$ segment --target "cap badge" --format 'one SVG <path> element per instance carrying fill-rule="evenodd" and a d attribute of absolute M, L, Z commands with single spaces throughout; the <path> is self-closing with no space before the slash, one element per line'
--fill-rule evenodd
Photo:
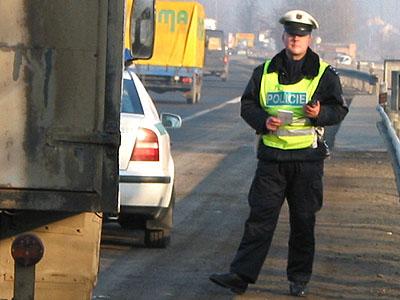
<path fill-rule="evenodd" d="M 297 14 L 296 17 L 296 19 L 300 19 L 298 20 L 302 19 L 302 15 L 301 14 Z"/>

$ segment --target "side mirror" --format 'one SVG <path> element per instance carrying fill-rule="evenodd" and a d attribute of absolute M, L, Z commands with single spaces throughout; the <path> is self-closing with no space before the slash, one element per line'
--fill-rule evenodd
<path fill-rule="evenodd" d="M 132 8 L 130 26 L 131 24 L 130 33 L 131 48 L 133 59 L 148 59 L 152 57 L 154 41 L 155 23 L 154 0 L 136 0 Z"/>
<path fill-rule="evenodd" d="M 161 121 L 164 127 L 167 128 L 180 128 L 182 125 L 182 120 L 180 116 L 175 114 L 169 113 L 161 113 Z"/>

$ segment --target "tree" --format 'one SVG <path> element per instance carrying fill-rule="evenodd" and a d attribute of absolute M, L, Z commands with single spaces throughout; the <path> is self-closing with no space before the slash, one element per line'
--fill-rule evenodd
<path fill-rule="evenodd" d="M 275 9 L 275 15 L 279 16 L 283 15 L 286 11 L 294 9 L 299 9 L 307 11 L 316 18 L 320 26 L 320 28 L 315 34 L 321 37 L 323 41 L 333 43 L 349 43 L 354 41 L 354 35 L 356 26 L 355 11 L 355 4 L 353 0 L 344 1 L 332 0 L 327 0 L 323 1 L 317 0 L 286 0 L 285 2 L 281 2 L 281 6 Z"/>
<path fill-rule="evenodd" d="M 262 10 L 263 10 L 261 5 L 260 0 L 244 0 L 238 3 L 236 12 L 237 16 L 237 22 L 238 32 L 249 32 L 256 33 L 260 31 L 263 23 L 263 15 Z"/>

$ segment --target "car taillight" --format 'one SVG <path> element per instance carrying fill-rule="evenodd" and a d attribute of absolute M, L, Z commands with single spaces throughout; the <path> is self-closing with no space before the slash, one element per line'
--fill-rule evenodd
<path fill-rule="evenodd" d="M 158 138 L 155 132 L 149 129 L 140 128 L 137 136 L 136 143 L 131 156 L 130 161 L 159 161 L 159 147 Z"/>
<path fill-rule="evenodd" d="M 182 77 L 182 79 L 181 79 L 183 83 L 187 83 L 188 84 L 192 83 L 192 78 L 190 77 Z"/>
<path fill-rule="evenodd" d="M 227 64 L 228 62 L 228 56 L 224 56 L 223 62 L 225 63 L 223 64 Z"/>

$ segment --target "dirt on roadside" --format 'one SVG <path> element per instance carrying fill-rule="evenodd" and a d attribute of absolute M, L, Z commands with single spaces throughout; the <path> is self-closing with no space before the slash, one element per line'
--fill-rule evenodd
<path fill-rule="evenodd" d="M 400 204 L 389 154 L 385 152 L 341 152 L 335 151 L 325 163 L 324 187 L 324 206 L 317 216 L 316 237 L 317 243 L 313 276 L 309 286 L 308 299 L 400 299 Z M 288 221 L 287 207 L 284 207 L 269 255 L 257 284 L 251 288 L 245 295 L 234 299 L 294 299 L 287 295 L 287 285 L 285 274 L 286 257 L 281 253 L 287 253 Z"/>

